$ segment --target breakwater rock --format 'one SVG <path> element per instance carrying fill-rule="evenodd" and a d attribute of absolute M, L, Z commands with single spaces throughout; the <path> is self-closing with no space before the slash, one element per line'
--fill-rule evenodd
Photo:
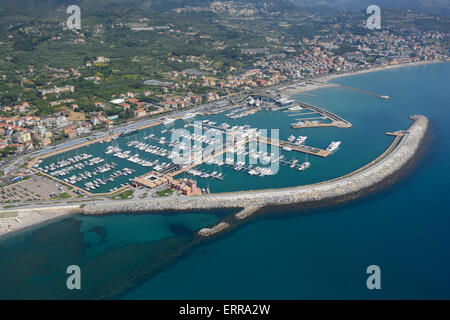
<path fill-rule="evenodd" d="M 330 201 L 334 199 L 341 199 L 377 185 L 397 172 L 411 160 L 418 151 L 428 129 L 428 119 L 420 114 L 409 117 L 414 121 L 408 130 L 402 132 L 385 153 L 367 165 L 351 173 L 336 179 L 310 185 L 278 189 L 226 193 L 168 199 L 131 200 L 108 203 L 88 204 L 82 209 L 84 214 L 99 214 L 172 210 L 183 210 L 225 208 L 243 208 L 298 204 Z"/>
<path fill-rule="evenodd" d="M 220 232 L 225 229 L 229 226 L 229 224 L 225 222 L 220 222 L 220 223 L 211 228 L 205 228 L 201 229 L 198 233 L 200 236 L 207 237 L 215 234 Z"/>

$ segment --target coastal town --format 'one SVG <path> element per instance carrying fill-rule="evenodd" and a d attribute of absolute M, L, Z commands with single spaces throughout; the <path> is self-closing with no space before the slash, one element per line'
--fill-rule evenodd
<path fill-rule="evenodd" d="M 449 259 L 445 256 L 450 242 L 450 217 L 445 211 L 450 167 L 448 156 L 450 144 L 448 103 L 450 99 L 450 2 L 442 0 L 380 0 L 372 2 L 357 0 L 46 0 L 0 0 L 0 275 L 0 300 L 151 300 L 165 314 L 181 317 L 236 318 L 259 315 L 281 320 L 301 310 L 295 300 L 447 299 L 450 295 Z"/>
<path fill-rule="evenodd" d="M 289 11 L 273 19 L 278 25 L 256 41 L 236 40 L 220 34 L 216 28 L 230 27 L 229 23 L 237 17 L 251 17 L 259 24 L 265 9 L 216 3 L 210 6 L 172 9 L 161 14 L 174 18 L 170 23 L 156 24 L 146 17 L 125 17 L 118 22 L 87 24 L 82 31 L 55 30 L 50 26 L 11 25 L 5 30 L 0 47 L 8 61 L 24 58 L 33 48 L 24 47 L 17 51 L 20 37 L 46 32 L 52 35 L 42 39 L 43 57 L 46 46 L 86 48 L 87 52 L 82 59 L 51 61 L 46 63 L 22 64 L 15 68 L 0 68 L 0 162 L 1 202 L 5 209 L 36 203 L 71 203 L 93 199 L 97 201 L 108 200 L 144 199 L 148 196 L 204 195 L 210 193 L 209 178 L 218 183 L 226 177 L 215 158 L 174 166 L 170 149 L 181 145 L 171 143 L 169 134 L 175 129 L 165 128 L 178 120 L 186 122 L 184 128 L 196 129 L 188 122 L 197 116 L 224 116 L 231 124 L 201 118 L 202 124 L 227 136 L 254 134 L 250 125 L 234 125 L 234 121 L 262 111 L 287 112 L 294 117 L 287 127 L 294 129 L 326 127 L 349 128 L 352 124 L 339 116 L 319 107 L 290 100 L 289 95 L 335 85 L 329 82 L 333 77 L 420 64 L 443 62 L 449 59 L 449 32 L 444 28 L 414 30 L 400 28 L 395 19 L 429 19 L 413 13 L 389 17 L 393 21 L 380 31 L 368 32 L 358 21 L 361 17 L 356 14 L 344 17 L 355 23 L 359 28 L 338 21 L 330 30 L 318 31 L 312 35 L 291 33 L 289 27 L 302 14 Z M 280 140 L 265 139 L 265 144 L 280 147 L 284 153 L 276 157 L 273 152 L 253 154 L 248 144 L 254 139 L 261 142 L 256 136 L 222 151 L 261 159 L 266 158 L 302 173 L 312 165 L 307 159 L 292 159 L 291 152 L 327 158 L 342 142 L 333 139 L 323 146 L 305 146 L 306 135 L 291 134 Z M 150 55 L 138 50 L 132 55 L 119 55 L 100 48 L 95 54 L 87 46 L 103 47 L 107 44 L 136 48 L 111 35 L 117 34 L 126 34 L 154 51 Z M 180 28 L 186 15 L 201 15 L 211 12 L 222 17 L 221 27 L 213 20 L 214 28 L 208 32 L 197 27 Z M 224 164 L 235 171 L 258 177 L 274 175 L 273 169 L 251 165 L 243 160 Z M 154 126 L 165 129 L 156 134 L 144 130 L 146 137 L 123 141 L 125 137 Z M 196 136 L 191 132 L 189 139 L 201 139 L 202 144 L 215 145 L 204 133 Z M 107 146 L 103 154 L 91 153 L 99 143 Z M 193 43 L 189 51 L 176 47 L 178 42 Z M 384 99 L 391 99 L 386 95 L 348 88 Z M 241 29 L 260 34 L 251 23 Z M 317 19 L 325 23 L 324 18 L 310 14 L 300 19 Z M 161 44 L 157 49 L 147 41 L 147 37 Z M 216 166 L 209 170 L 197 165 L 204 163 Z M 226 133 L 231 127 L 233 134 Z"/>
<path fill-rule="evenodd" d="M 419 62 L 444 61 L 449 57 L 449 32 L 444 27 L 411 31 L 407 28 L 398 26 L 395 19 L 409 21 L 413 19 L 426 21 L 430 17 L 410 12 L 395 18 L 381 30 L 372 32 L 361 32 L 362 28 L 356 29 L 344 23 L 336 23 L 331 30 L 319 32 L 312 36 L 294 37 L 285 31 L 297 15 L 287 13 L 276 19 L 281 26 L 264 35 L 262 46 L 243 41 L 231 44 L 213 32 L 209 34 L 194 27 L 180 29 L 175 22 L 181 22 L 183 15 L 211 12 L 224 18 L 224 25 L 236 17 L 252 17 L 256 19 L 267 9 L 258 9 L 252 4 L 245 5 L 231 2 L 218 2 L 205 7 L 177 8 L 166 11 L 174 22 L 152 26 L 150 18 L 137 18 L 116 23 L 87 25 L 83 31 L 53 33 L 46 41 L 52 45 L 72 39 L 74 48 L 81 46 L 102 44 L 104 35 L 114 32 L 128 33 L 137 39 L 147 37 L 169 43 L 176 41 L 211 43 L 213 51 L 200 54 L 177 53 L 174 48 L 166 50 L 161 47 L 157 55 L 143 56 L 139 55 L 119 59 L 113 55 L 86 55 L 81 63 L 38 64 L 15 68 L 0 68 L 0 152 L 3 161 L 31 151 L 72 139 L 89 136 L 96 131 L 104 131 L 129 122 L 156 117 L 226 99 L 236 94 L 269 89 L 274 86 L 294 84 L 305 86 L 316 77 Z M 0 46 L 7 61 L 13 58 L 9 48 L 22 36 L 45 32 L 37 26 L 19 25 L 8 27 Z M 158 70 L 146 71 L 149 66 L 157 64 L 164 66 Z M 359 16 L 346 17 L 358 25 Z M 324 18 L 310 15 L 304 18 L 320 20 Z M 228 59 L 218 58 L 216 52 L 222 52 Z M 448 22 L 441 18 L 443 26 Z M 114 70 L 126 68 L 119 73 Z M 95 36 L 87 36 L 91 31 Z M 192 52 L 199 51 L 193 47 Z"/>
<path fill-rule="evenodd" d="M 152 91 L 136 92 L 126 92 L 112 96 L 110 101 L 98 100 L 92 104 L 99 111 L 87 112 L 80 111 L 75 99 L 69 97 L 77 88 L 73 86 L 57 87 L 41 90 L 43 97 L 48 99 L 50 105 L 62 110 L 49 115 L 35 116 L 36 107 L 26 101 L 11 105 L 1 104 L 0 111 L 3 116 L 0 119 L 0 145 L 2 158 L 30 151 L 68 139 L 90 135 L 93 130 L 107 130 L 118 124 L 123 122 L 123 114 L 129 116 L 128 120 L 136 120 L 153 117 L 178 110 L 187 109 L 207 103 L 216 101 L 237 92 L 269 87 L 290 81 L 303 80 L 305 86 L 309 79 L 319 76 L 342 72 L 351 72 L 378 67 L 384 67 L 422 61 L 443 61 L 448 58 L 446 50 L 438 45 L 427 45 L 427 41 L 420 41 L 421 37 L 413 36 L 408 38 L 396 37 L 386 33 L 381 39 L 377 37 L 378 43 L 369 37 L 337 36 L 333 39 L 316 37 L 312 39 L 303 39 L 306 49 L 302 54 L 286 59 L 285 54 L 274 57 L 267 56 L 254 62 L 253 68 L 237 75 L 229 74 L 222 78 L 202 75 L 193 75 L 188 71 L 181 72 L 171 71 L 169 77 L 172 83 L 153 80 L 146 81 L 151 85 L 160 87 L 160 101 L 153 103 L 145 101 Z M 357 51 L 339 55 L 334 54 L 330 49 L 346 43 L 360 43 Z M 195 95 L 190 91 L 182 96 L 171 94 L 172 91 L 181 88 L 188 89 L 193 86 L 210 89 L 203 95 Z M 423 39 L 437 39 L 448 36 L 440 33 L 423 34 Z M 372 62 L 368 62 L 368 57 L 381 56 Z M 180 58 L 196 60 L 194 56 Z M 100 61 L 105 61 L 105 57 L 99 57 Z M 213 74 L 218 72 L 212 69 Z"/>

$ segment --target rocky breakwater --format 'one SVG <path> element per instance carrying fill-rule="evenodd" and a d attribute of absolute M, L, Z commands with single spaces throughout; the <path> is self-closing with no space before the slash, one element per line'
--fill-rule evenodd
<path fill-rule="evenodd" d="M 220 223 L 211 228 L 204 228 L 200 230 L 199 230 L 198 234 L 201 236 L 206 237 L 208 237 L 220 232 L 230 226 L 229 225 L 229 224 L 225 222 L 220 222 Z"/>
<path fill-rule="evenodd" d="M 337 199 L 352 199 L 365 190 L 370 190 L 375 185 L 379 184 L 396 173 L 410 161 L 414 158 L 420 147 L 428 128 L 428 118 L 419 115 L 409 117 L 415 122 L 405 132 L 399 143 L 386 154 L 362 169 L 336 179 L 315 184 L 290 188 L 264 190 L 204 195 L 200 196 L 169 199 L 141 200 L 118 201 L 113 203 L 89 204 L 83 208 L 84 214 L 100 214 L 130 212 L 144 212 L 168 210 L 181 210 L 227 208 L 245 208 L 284 205 L 328 202 Z"/>

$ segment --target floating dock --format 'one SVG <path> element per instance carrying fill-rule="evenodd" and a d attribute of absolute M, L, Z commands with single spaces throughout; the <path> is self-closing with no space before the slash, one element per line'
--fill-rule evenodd
<path fill-rule="evenodd" d="M 285 141 L 269 138 L 262 138 L 261 136 L 260 141 L 263 140 L 262 142 L 268 144 L 278 146 L 282 148 L 286 148 L 286 147 L 294 151 L 300 152 L 304 153 L 321 157 L 328 157 L 331 153 L 329 151 L 313 147 L 302 145 L 298 145 Z"/>

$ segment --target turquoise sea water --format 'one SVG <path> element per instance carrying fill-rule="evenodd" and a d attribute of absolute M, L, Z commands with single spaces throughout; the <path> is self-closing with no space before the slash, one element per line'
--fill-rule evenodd
<path fill-rule="evenodd" d="M 413 67 L 367 74 L 334 80 L 343 84 L 391 96 L 392 100 L 386 101 L 360 93 L 339 88 L 329 88 L 312 92 L 315 96 L 296 96 L 298 100 L 321 106 L 342 116 L 354 125 L 349 129 L 321 128 L 294 131 L 296 135 L 309 135 L 307 144 L 323 148 L 332 140 L 342 140 L 342 148 L 329 159 L 311 159 L 312 167 L 300 175 L 292 175 L 289 169 L 273 180 L 251 181 L 246 174 L 224 173 L 226 180 L 239 183 L 210 184 L 212 191 L 228 191 L 236 185 L 257 188 L 266 185 L 291 185 L 309 183 L 341 175 L 363 165 L 384 151 L 393 139 L 384 132 L 408 128 L 410 124 L 409 115 L 419 113 L 429 116 L 434 139 L 426 155 L 414 172 L 390 188 L 356 201 L 332 208 L 288 212 L 278 211 L 258 217 L 214 241 L 198 243 L 192 232 L 204 226 L 211 225 L 233 211 L 176 213 L 157 215 L 126 215 L 99 217 L 73 217 L 22 232 L 0 240 L 0 298 L 38 297 L 109 297 L 113 292 L 125 299 L 265 298 L 270 299 L 354 298 L 450 298 L 449 256 L 450 238 L 450 218 L 446 202 L 450 172 L 449 103 L 450 63 Z M 238 120 L 260 128 L 280 128 L 282 140 L 291 134 L 282 114 L 258 114 Z M 71 264 L 79 264 L 82 270 L 84 287 L 80 293 L 65 290 L 65 268 Z M 373 292 L 366 288 L 366 267 L 373 264 L 380 265 L 382 290 Z M 219 123 L 221 115 L 208 118 Z"/>

